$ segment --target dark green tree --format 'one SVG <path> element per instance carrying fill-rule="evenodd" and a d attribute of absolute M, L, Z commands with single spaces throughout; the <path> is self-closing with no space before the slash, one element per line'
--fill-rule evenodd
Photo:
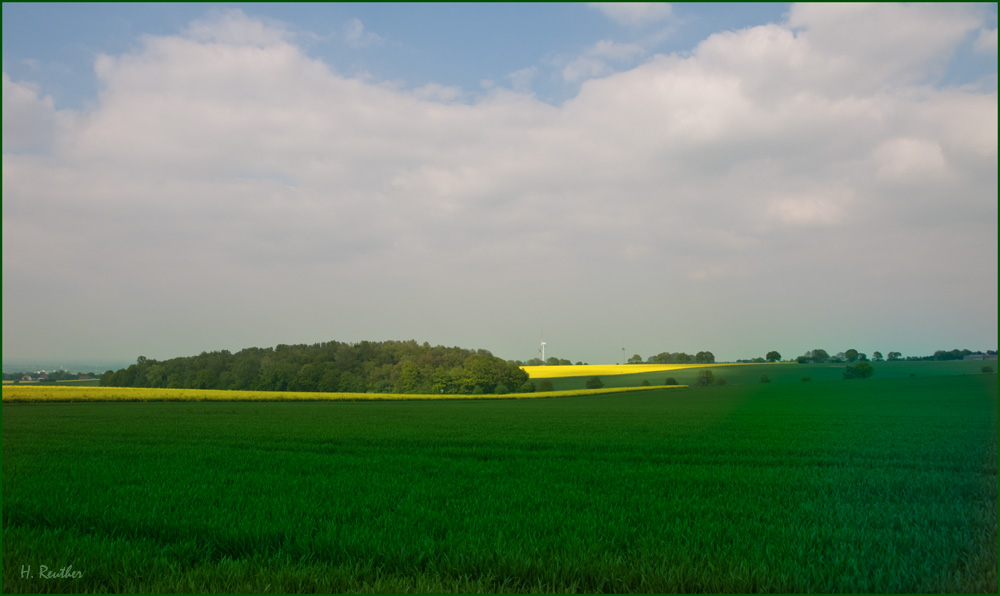
<path fill-rule="evenodd" d="M 604 384 L 602 380 L 597 376 L 595 376 L 589 379 L 588 379 L 585 385 L 587 389 L 596 389 L 603 388 Z"/>
<path fill-rule="evenodd" d="M 779 352 L 771 350 L 773 351 L 768 352 L 765 357 L 768 362 L 776 362 L 781 360 L 781 355 Z"/>
<path fill-rule="evenodd" d="M 845 367 L 843 374 L 844 379 L 862 379 L 871 377 L 874 373 L 874 369 L 868 361 L 859 361 Z"/>
<path fill-rule="evenodd" d="M 809 354 L 812 361 L 816 363 L 822 363 L 826 362 L 830 359 L 830 355 L 826 350 L 820 349 L 813 349 Z"/>
<path fill-rule="evenodd" d="M 695 356 L 695 363 L 715 363 L 715 357 L 713 353 L 709 351 L 699 351 Z"/>

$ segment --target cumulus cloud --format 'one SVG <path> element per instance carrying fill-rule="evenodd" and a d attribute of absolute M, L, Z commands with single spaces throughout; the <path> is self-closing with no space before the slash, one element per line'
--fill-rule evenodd
<path fill-rule="evenodd" d="M 874 309 L 847 331 L 861 333 L 878 319 L 879 307 L 897 304 L 900 286 L 914 291 L 906 308 L 930 310 L 947 303 L 933 281 L 941 275 L 995 302 L 995 250 L 985 263 L 982 248 L 996 241 L 996 94 L 925 85 L 963 36 L 982 27 L 960 7 L 794 6 L 787 22 L 714 35 L 685 55 L 655 56 L 621 73 L 601 71 L 600 61 L 630 61 L 642 55 L 640 48 L 601 41 L 588 52 L 594 65 L 578 65 L 581 91 L 564 105 L 552 106 L 517 90 L 536 73 L 530 69 L 510 75 L 516 91 L 493 86 L 476 102 L 462 102 L 461 90 L 434 84 L 411 90 L 339 75 L 333 67 L 304 54 L 281 28 L 238 12 L 219 13 L 176 36 L 146 37 L 134 52 L 96 59 L 100 102 L 65 128 L 46 124 L 60 114 L 35 86 L 4 77 L 3 237 L 5 346 L 9 309 L 40 315 L 60 302 L 31 300 L 52 279 L 76 279 L 99 269 L 108 291 L 80 297 L 70 315 L 101 312 L 144 337 L 149 312 L 165 312 L 196 353 L 219 328 L 238 329 L 267 312 L 256 329 L 270 337 L 344 338 L 344 329 L 403 329 L 392 333 L 470 345 L 512 346 L 542 299 L 571 327 L 593 314 L 619 312 L 615 288 L 630 287 L 636 313 L 650 313 L 668 302 L 673 309 L 724 307 L 724 296 L 745 296 L 732 310 L 737 317 L 772 307 L 774 287 L 794 279 L 793 295 L 829 313 L 842 305 L 832 286 L 854 284 L 852 267 L 891 241 L 897 264 L 888 282 L 872 276 L 855 295 Z M 676 322 L 670 332 L 718 345 L 734 341 L 725 325 Z M 464 334 L 484 333 L 484 318 L 510 329 L 494 340 L 469 340 Z M 44 155 L 28 154 L 22 148 L 49 136 L 56 139 Z M 808 320 L 811 311 L 791 309 L 790 320 Z M 246 333 L 246 345 L 268 343 Z M 943 242 L 952 258 L 938 257 Z"/>
<path fill-rule="evenodd" d="M 592 7 L 596 8 L 609 18 L 620 24 L 632 27 L 640 26 L 660 22 L 672 16 L 672 8 L 669 3 L 651 2 L 611 2 L 609 3 L 589 3 Z"/>

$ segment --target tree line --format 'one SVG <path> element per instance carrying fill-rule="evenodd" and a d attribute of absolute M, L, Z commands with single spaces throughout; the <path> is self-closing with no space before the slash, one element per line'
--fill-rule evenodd
<path fill-rule="evenodd" d="M 181 357 L 160 361 L 141 356 L 129 367 L 104 373 L 100 379 L 101 386 L 272 391 L 379 393 L 457 393 L 474 394 L 530 392 L 535 386 L 517 364 L 493 356 L 489 351 L 437 346 L 410 341 L 397 341 L 345 343 L 333 341 L 309 345 L 279 345 L 273 348 L 248 348 L 232 354 L 227 350 L 201 353 L 197 356 Z"/>

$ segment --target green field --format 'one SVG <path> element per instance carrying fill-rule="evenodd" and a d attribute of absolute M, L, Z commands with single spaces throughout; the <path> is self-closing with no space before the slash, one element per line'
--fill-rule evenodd
<path fill-rule="evenodd" d="M 713 364 L 700 367 L 668 371 L 622 375 L 611 375 L 600 377 L 606 387 L 621 387 L 640 386 L 644 380 L 653 385 L 662 385 L 669 376 L 682 385 L 696 385 L 701 370 L 710 369 L 716 378 L 722 377 L 730 384 L 759 384 L 762 375 L 767 375 L 771 383 L 802 382 L 803 375 L 814 381 L 841 380 L 845 364 L 820 363 L 799 364 L 791 362 L 756 364 Z M 951 361 L 898 361 L 873 363 L 876 378 L 894 378 L 970 374 L 980 374 L 984 366 L 991 367 L 995 373 L 998 369 L 997 361 L 975 361 L 955 360 Z M 554 390 L 566 390 L 583 388 L 590 376 L 551 378 Z"/>
<path fill-rule="evenodd" d="M 997 592 L 997 375 L 912 376 L 905 370 L 860 381 L 798 381 L 798 365 L 776 365 L 797 372 L 796 382 L 730 384 L 722 387 L 534 400 L 283 403 L 3 403 L 3 592 L 408 592 Z M 69 566 L 82 577 L 38 578 L 41 564 L 56 571 Z"/>

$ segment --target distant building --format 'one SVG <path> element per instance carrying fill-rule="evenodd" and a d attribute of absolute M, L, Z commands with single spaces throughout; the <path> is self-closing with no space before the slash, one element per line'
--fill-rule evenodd
<path fill-rule="evenodd" d="M 964 357 L 964 360 L 997 360 L 997 354 L 971 354 Z"/>

